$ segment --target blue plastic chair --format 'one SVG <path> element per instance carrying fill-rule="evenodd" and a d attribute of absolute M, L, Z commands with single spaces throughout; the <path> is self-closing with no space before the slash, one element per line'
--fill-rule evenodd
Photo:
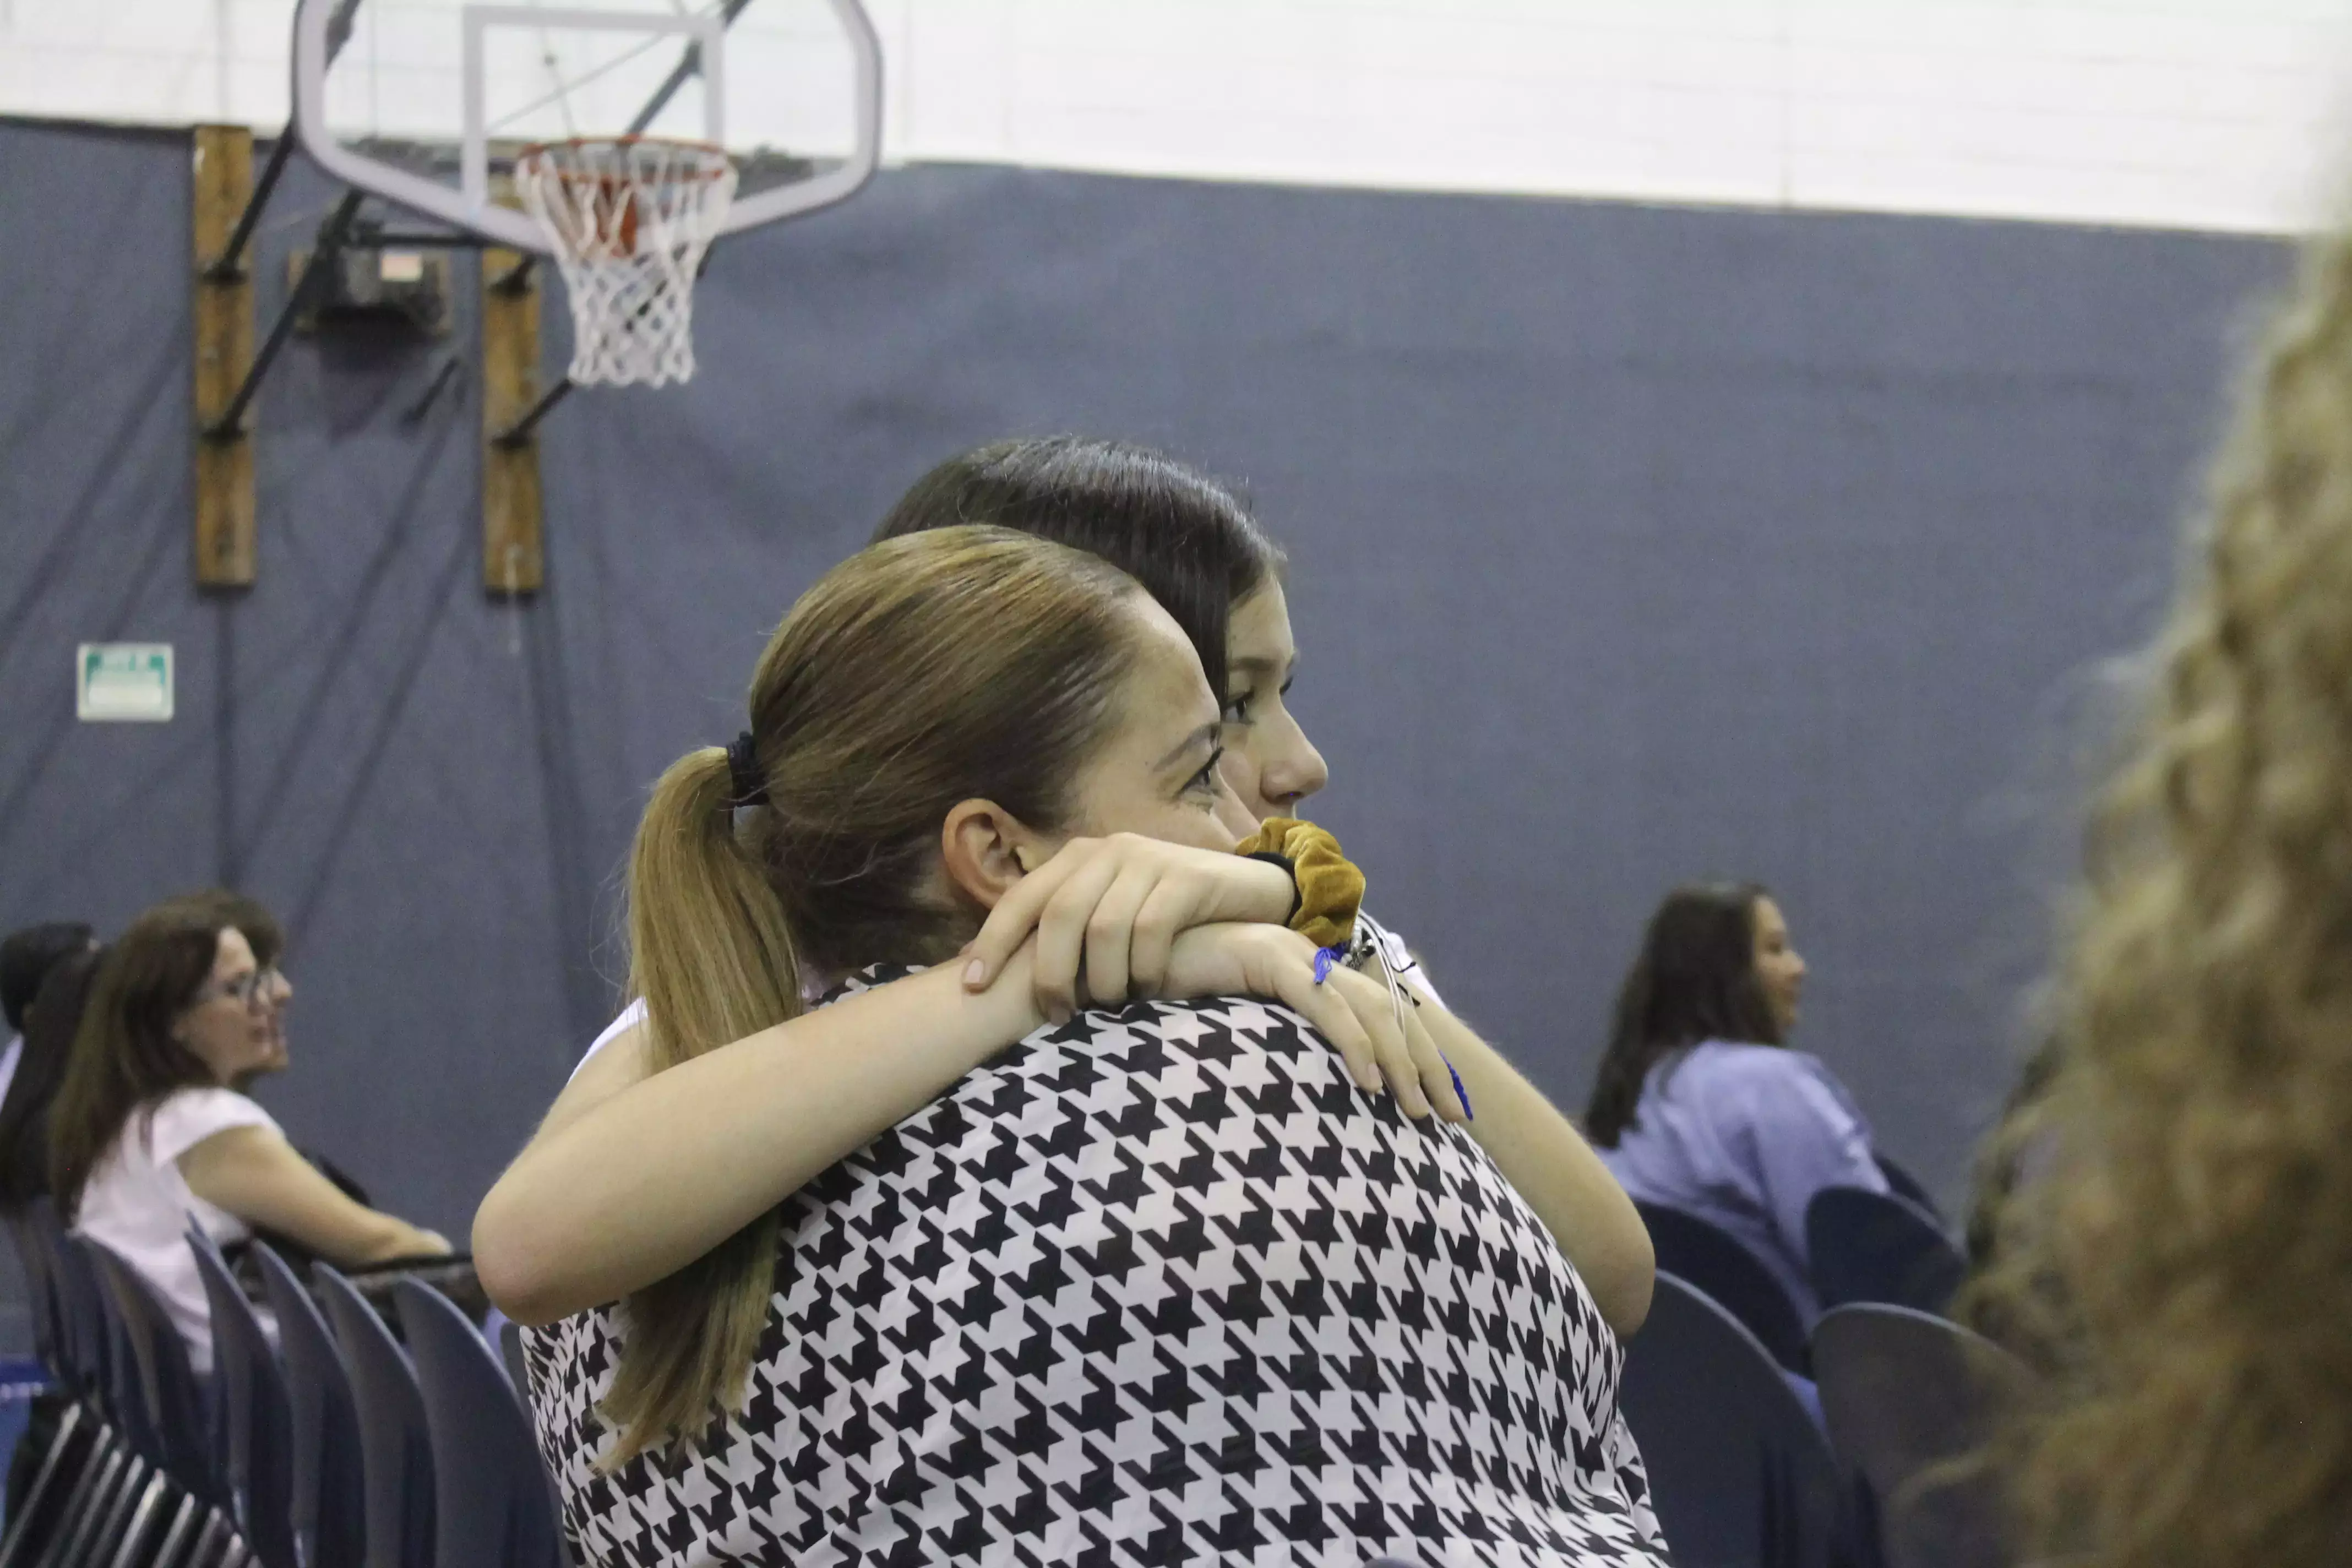
<path fill-rule="evenodd" d="M 1646 1321 L 1630 1343 L 1620 1406 L 1645 1462 L 1659 1521 L 1679 1568 L 1829 1568 L 1852 1563 L 1842 1521 L 1840 1477 L 1826 1438 L 1791 1391 L 1770 1352 L 1730 1312 L 1689 1283 L 1662 1270 Z"/>
<path fill-rule="evenodd" d="M 1650 1232 L 1659 1270 L 1675 1275 L 1726 1309 L 1759 1341 L 1780 1367 L 1801 1375 L 1809 1373 L 1809 1353 L 1803 1321 L 1782 1286 L 1747 1247 L 1704 1218 L 1666 1205 L 1643 1202 L 1635 1204 Z"/>
<path fill-rule="evenodd" d="M 1853 1187 L 1828 1187 L 1816 1194 L 1807 1208 L 1806 1227 L 1810 1269 L 1823 1309 L 1857 1302 L 1901 1305 L 1931 1313 L 1943 1313 L 1966 1276 L 1966 1259 L 1932 1215 L 1902 1198 Z"/>
<path fill-rule="evenodd" d="M 434 1568 L 436 1532 L 435 1470 L 428 1424 L 419 1384 L 409 1358 L 368 1302 L 341 1273 L 320 1262 L 312 1270 L 347 1373 L 358 1418 L 365 1498 L 365 1568 Z"/>
<path fill-rule="evenodd" d="M 134 1266 L 89 1237 L 69 1236 L 67 1254 L 84 1257 L 100 1286 L 111 1338 L 119 1416 L 129 1434 L 131 1447 L 151 1468 L 121 1528 L 116 1563 L 147 1560 L 144 1543 L 160 1521 L 161 1535 L 152 1560 L 173 1561 L 185 1542 L 195 1542 L 192 1561 L 208 1561 L 233 1535 L 226 1483 L 211 1438 L 207 1403 L 170 1311 Z"/>
<path fill-rule="evenodd" d="M 154 1458 L 185 1487 L 214 1503 L 227 1502 L 226 1482 L 212 1443 L 208 1402 L 169 1310 L 137 1268 L 100 1243 L 79 1238 L 116 1310 L 150 1427 Z"/>
<path fill-rule="evenodd" d="M 7 1519 L 5 1535 L 0 1535 L 0 1568 L 15 1568 L 33 1561 L 44 1546 L 56 1541 L 87 1504 L 99 1460 L 112 1436 L 100 1430 L 98 1408 L 83 1386 L 80 1371 L 68 1353 L 68 1326 L 58 1300 L 53 1247 L 42 1232 L 57 1230 L 53 1209 L 46 1199 L 35 1201 L 39 1213 L 11 1215 L 8 1226 L 25 1271 L 37 1353 L 52 1384 L 67 1395 L 56 1430 L 17 1509 Z"/>
<path fill-rule="evenodd" d="M 26 1215 L 28 1232 L 41 1247 L 60 1312 L 60 1351 L 71 1367 L 79 1387 L 118 1423 L 128 1414 L 114 1407 L 128 1385 L 115 1370 L 120 1350 L 105 1291 L 86 1252 L 65 1231 L 51 1205 L 45 1200 L 29 1206 Z"/>
<path fill-rule="evenodd" d="M 290 1521 L 305 1563 L 316 1568 L 362 1563 L 366 1548 L 362 1435 L 350 1378 L 320 1310 L 285 1262 L 265 1244 L 254 1242 L 250 1250 L 279 1331 L 279 1345 L 287 1373 L 292 1448 Z"/>
<path fill-rule="evenodd" d="M 226 1417 L 226 1447 L 224 1468 L 236 1519 L 245 1540 L 264 1568 L 300 1568 L 292 1526 L 292 1417 L 287 1381 L 276 1350 L 215 1242 L 203 1230 L 191 1228 L 188 1239 L 209 1304 L 215 1352 L 215 1391 Z"/>
<path fill-rule="evenodd" d="M 1982 1460 L 2007 1398 L 2031 1378 L 2022 1364 L 1988 1341 L 1938 1317 L 1901 1307 L 1856 1303 L 1832 1310 L 1815 1326 L 1814 1352 L 1821 1397 L 1832 1443 L 1852 1486 L 1857 1517 L 1876 1535 L 1884 1568 L 2008 1568 L 2012 1562 L 1999 1479 Z"/>
<path fill-rule="evenodd" d="M 65 1231 L 52 1203 L 41 1199 L 27 1207 L 18 1234 L 48 1279 L 58 1313 L 56 1341 L 91 1441 L 54 1520 L 44 1520 L 38 1533 L 11 1530 L 6 1568 L 29 1561 L 42 1565 L 76 1564 L 110 1552 L 151 1485 L 152 1468 L 131 1444 L 124 1387 L 114 1373 L 119 1359 L 115 1317 L 88 1255 Z"/>
<path fill-rule="evenodd" d="M 527 1416 L 497 1354 L 467 1318 L 439 1292 L 414 1279 L 396 1280 L 393 1290 L 423 1392 L 434 1453 L 437 1527 L 436 1568 L 565 1568 L 558 1505 Z"/>
<path fill-rule="evenodd" d="M 1941 1224 L 1943 1220 L 1941 1208 L 1925 1184 L 1904 1166 L 1885 1153 L 1874 1152 L 1873 1160 L 1895 1194 L 1911 1203 Z"/>

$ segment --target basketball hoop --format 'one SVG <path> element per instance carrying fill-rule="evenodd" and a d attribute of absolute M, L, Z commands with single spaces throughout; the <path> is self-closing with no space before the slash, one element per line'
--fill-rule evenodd
<path fill-rule="evenodd" d="M 530 146 L 516 161 L 515 183 L 527 210 L 546 231 L 567 289 L 575 331 L 570 379 L 579 384 L 684 382 L 694 373 L 690 304 L 702 258 L 725 220 L 737 184 L 737 173 L 723 148 L 709 143 L 625 135 L 617 138 L 583 138 Z"/>

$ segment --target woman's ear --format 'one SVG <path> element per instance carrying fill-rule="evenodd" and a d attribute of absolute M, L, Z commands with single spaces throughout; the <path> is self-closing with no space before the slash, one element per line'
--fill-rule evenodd
<path fill-rule="evenodd" d="M 941 830 L 942 865 L 950 881 L 982 909 L 992 909 L 1022 878 L 1043 863 L 1046 856 L 1042 841 L 1019 818 L 985 798 L 961 802 L 948 813 Z"/>

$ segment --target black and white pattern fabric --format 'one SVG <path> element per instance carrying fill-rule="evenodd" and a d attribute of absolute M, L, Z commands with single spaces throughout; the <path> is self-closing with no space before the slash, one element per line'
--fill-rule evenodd
<path fill-rule="evenodd" d="M 615 1309 L 591 1311 L 525 1336 L 535 1426 L 559 1484 L 575 1560 L 593 1568 L 979 1564 L 1361 1564 L 1384 1552 L 1427 1564 L 1566 1564 L 1631 1568 L 1666 1563 L 1640 1458 L 1616 1410 L 1622 1351 L 1537 1217 L 1461 1129 L 1406 1121 L 1390 1096 L 1357 1090 L 1338 1057 L 1295 1013 L 1251 999 L 1093 1012 L 1027 1037 L 787 1201 L 772 1306 L 744 1408 L 701 1441 L 598 1472 L 610 1435 L 594 1412 L 614 1373 L 621 1324 Z"/>

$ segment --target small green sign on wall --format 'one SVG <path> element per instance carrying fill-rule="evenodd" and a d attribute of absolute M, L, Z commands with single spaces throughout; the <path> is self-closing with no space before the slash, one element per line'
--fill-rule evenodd
<path fill-rule="evenodd" d="M 173 715 L 173 666 L 172 644 L 86 643 L 79 646 L 77 659 L 77 715 L 83 721 L 166 721 Z"/>

